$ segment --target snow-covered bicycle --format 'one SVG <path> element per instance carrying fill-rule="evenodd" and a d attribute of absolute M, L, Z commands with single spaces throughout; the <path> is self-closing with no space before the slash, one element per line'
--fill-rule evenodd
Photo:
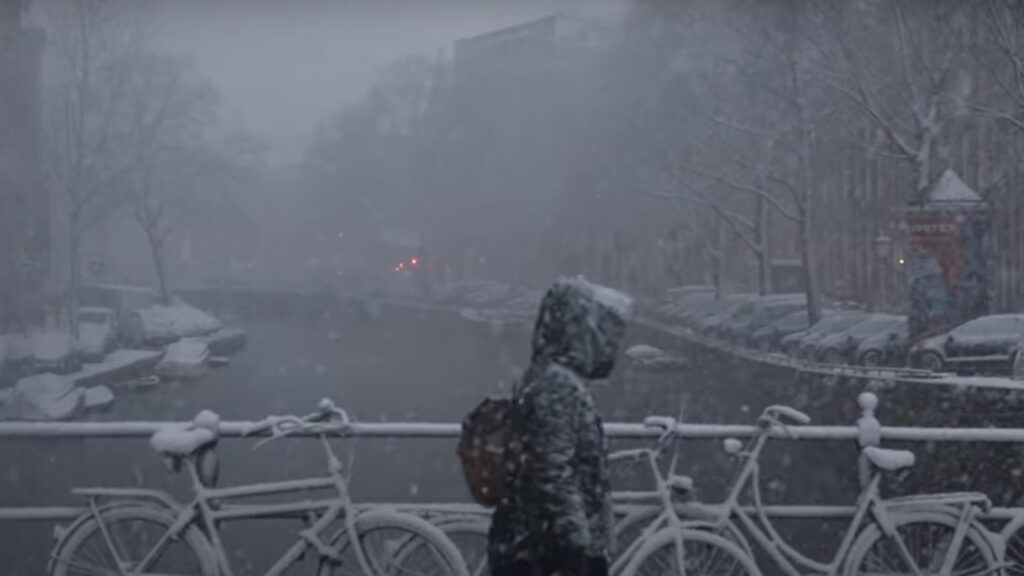
<path fill-rule="evenodd" d="M 758 420 L 759 431 L 746 446 L 734 438 L 725 442 L 726 450 L 742 459 L 725 501 L 714 505 L 664 502 L 663 509 L 654 509 L 630 549 L 619 559 L 613 572 L 625 576 L 678 574 L 759 575 L 747 536 L 787 576 L 810 574 L 834 576 L 909 574 L 907 575 L 984 576 L 1002 571 L 1001 556 L 977 519 L 980 510 L 990 507 L 986 495 L 974 493 L 951 493 L 883 499 L 878 489 L 882 472 L 902 470 L 914 464 L 912 452 L 868 447 L 862 451 L 873 472 L 860 494 L 852 520 L 832 560 L 826 564 L 807 557 L 788 544 L 775 529 L 760 497 L 759 456 L 772 434 L 788 430 L 787 423 L 809 424 L 809 416 L 786 406 L 770 406 Z M 742 494 L 751 493 L 753 513 L 740 502 Z M 668 434 L 674 426 L 672 419 L 661 420 Z M 709 541 L 708 531 L 721 536 L 723 541 Z"/>
<path fill-rule="evenodd" d="M 329 443 L 330 437 L 345 436 L 351 427 L 347 414 L 328 400 L 322 401 L 317 411 L 304 417 L 269 417 L 253 427 L 250 433 L 271 432 L 259 445 L 297 433 L 317 435 L 327 456 L 328 475 L 318 478 L 216 488 L 218 424 L 217 415 L 203 411 L 190 425 L 168 427 L 155 433 L 150 444 L 177 469 L 183 465 L 190 477 L 195 499 L 183 506 L 159 491 L 109 488 L 75 490 L 88 499 L 89 511 L 62 533 L 51 559 L 49 573 L 54 576 L 232 576 L 233 572 L 218 529 L 221 521 L 305 515 L 308 526 L 298 534 L 295 542 L 265 574 L 269 576 L 280 576 L 310 553 L 317 555 L 317 576 L 357 574 L 365 576 L 469 576 L 458 549 L 439 529 L 418 516 L 392 509 L 359 507 L 351 500 L 345 468 Z M 334 492 L 329 498 L 280 504 L 231 503 L 238 499 L 315 491 Z"/>

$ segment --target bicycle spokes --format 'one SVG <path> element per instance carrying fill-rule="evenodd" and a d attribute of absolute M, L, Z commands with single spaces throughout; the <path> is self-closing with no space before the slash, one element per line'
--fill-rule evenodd
<path fill-rule="evenodd" d="M 139 574 L 149 576 L 190 576 L 201 573 L 199 562 L 190 549 L 178 541 L 165 538 L 167 526 L 139 519 L 118 519 L 102 518 L 103 529 L 98 525 L 83 537 L 74 554 L 60 556 L 54 560 L 63 564 L 66 576 L 122 576 Z"/>
<path fill-rule="evenodd" d="M 738 576 L 747 574 L 747 570 L 736 558 L 721 547 L 684 538 L 682 551 L 678 550 L 675 545 L 662 547 L 655 551 L 637 568 L 636 576 Z M 684 559 L 680 570 L 679 557 Z"/>
<path fill-rule="evenodd" d="M 941 523 L 929 522 L 913 522 L 898 527 L 896 538 L 880 538 L 869 550 L 855 572 L 860 575 L 886 576 L 919 574 L 925 576 L 941 574 L 944 563 L 953 555 L 951 572 L 947 576 L 980 576 L 991 572 L 991 565 L 979 545 L 969 538 L 962 538 L 959 543 L 954 540 L 955 527 Z"/>

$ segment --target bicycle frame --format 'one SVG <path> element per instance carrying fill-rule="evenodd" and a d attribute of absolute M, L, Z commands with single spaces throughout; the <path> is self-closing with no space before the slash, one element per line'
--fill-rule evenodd
<path fill-rule="evenodd" d="M 831 561 L 824 563 L 811 559 L 788 544 L 774 528 L 761 499 L 759 475 L 759 458 L 775 427 L 782 426 L 773 419 L 762 417 L 761 430 L 738 455 L 744 460 L 734 476 L 725 502 L 710 505 L 696 502 L 678 503 L 673 501 L 672 481 L 677 459 L 676 454 L 666 474 L 661 473 L 658 462 L 667 438 L 662 438 L 657 449 L 628 450 L 618 453 L 612 460 L 644 456 L 654 474 L 656 486 L 653 492 L 613 492 L 615 503 L 650 503 L 656 500 L 659 511 L 641 533 L 613 563 L 610 572 L 619 575 L 628 565 L 646 538 L 662 530 L 680 531 L 693 528 L 711 530 L 740 540 L 740 547 L 750 552 L 745 534 L 749 534 L 787 576 L 803 576 L 801 569 L 824 576 L 837 576 L 863 529 L 872 523 L 876 524 L 886 536 L 893 538 L 900 556 L 914 571 L 915 576 L 923 576 L 904 540 L 898 535 L 892 513 L 897 508 L 916 510 L 927 509 L 949 515 L 955 522 L 956 528 L 940 573 L 948 575 L 978 510 L 971 502 L 957 495 L 917 497 L 911 500 L 884 501 L 880 493 L 881 476 L 876 470 L 858 497 L 853 517 Z M 740 503 L 741 496 L 749 485 L 754 500 L 752 510 Z"/>
<path fill-rule="evenodd" d="M 640 456 L 645 458 L 653 473 L 656 485 L 654 491 L 632 492 L 616 492 L 611 495 L 615 503 L 647 503 L 656 502 L 660 510 L 651 523 L 646 526 L 638 537 L 616 559 L 609 568 L 610 574 L 618 574 L 623 571 L 646 538 L 663 529 L 681 530 L 686 523 L 678 514 L 673 496 L 672 481 L 678 457 L 678 453 L 674 455 L 666 473 L 662 474 L 658 465 L 658 461 L 664 449 L 664 438 L 657 449 L 643 449 L 618 452 L 617 459 L 625 459 Z"/>
<path fill-rule="evenodd" d="M 722 504 L 710 506 L 699 504 L 684 504 L 684 514 L 694 513 L 700 517 L 718 516 L 714 523 L 719 530 L 728 526 L 734 529 L 737 520 L 763 551 L 789 576 L 802 576 L 801 568 L 828 576 L 837 576 L 857 538 L 871 521 L 866 520 L 869 514 L 885 535 L 892 537 L 903 560 L 914 569 L 917 576 L 923 576 L 905 542 L 897 535 L 891 513 L 894 506 L 881 497 L 879 488 L 881 475 L 876 471 L 858 497 L 853 517 L 831 561 L 824 563 L 811 559 L 791 546 L 779 535 L 765 511 L 761 498 L 759 476 L 759 457 L 770 436 L 771 426 L 762 426 L 763 431 L 748 444 L 748 449 L 739 454 L 745 460 L 736 475 L 726 500 Z M 918 499 L 916 503 L 922 510 L 929 504 L 935 504 L 931 509 L 946 513 L 957 520 L 954 538 L 944 561 L 942 574 L 948 574 L 974 517 L 976 508 L 968 502 L 944 501 L 939 495 L 931 499 Z M 753 496 L 756 518 L 740 504 L 740 497 L 749 484 Z M 955 508 L 949 504 L 964 504 L 958 515 Z"/>
<path fill-rule="evenodd" d="M 194 524 L 200 526 L 209 540 L 211 553 L 221 574 L 225 576 L 234 576 L 218 528 L 219 523 L 228 520 L 289 516 L 304 516 L 311 524 L 299 533 L 296 542 L 265 572 L 265 576 L 281 576 L 312 547 L 321 557 L 336 558 L 336 551 L 320 537 L 336 520 L 342 519 L 353 543 L 358 543 L 358 538 L 351 537 L 355 534 L 355 518 L 359 509 L 351 500 L 347 481 L 325 435 L 320 437 L 329 461 L 329 475 L 324 477 L 236 486 L 223 488 L 208 487 L 203 483 L 192 457 L 185 458 L 185 466 L 191 480 L 194 498 L 190 503 L 171 509 L 177 517 L 167 531 L 140 562 L 138 569 L 143 571 L 154 561 L 168 541 L 175 539 Z M 332 490 L 337 494 L 329 498 L 284 504 L 221 505 L 227 501 L 253 497 L 311 491 Z M 363 573 L 372 574 L 371 565 L 360 545 L 356 544 L 352 547 Z M 100 509 L 91 501 L 92 514 L 100 524 L 109 545 L 111 545 L 99 515 Z M 103 495 L 118 495 L 113 490 Z"/>

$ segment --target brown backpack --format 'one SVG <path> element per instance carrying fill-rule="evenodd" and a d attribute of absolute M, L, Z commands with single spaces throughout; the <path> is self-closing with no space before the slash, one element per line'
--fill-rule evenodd
<path fill-rule="evenodd" d="M 463 420 L 461 434 L 457 450 L 467 486 L 475 502 L 487 507 L 496 507 L 506 495 L 506 481 L 505 452 L 509 434 L 512 400 L 508 398 L 500 398 L 488 397 L 475 407 Z"/>

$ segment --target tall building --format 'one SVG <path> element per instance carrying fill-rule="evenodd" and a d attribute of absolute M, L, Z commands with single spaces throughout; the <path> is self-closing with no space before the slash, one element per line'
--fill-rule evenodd
<path fill-rule="evenodd" d="M 41 183 L 39 163 L 39 128 L 40 74 L 44 37 L 40 29 L 26 25 L 23 18 L 28 8 L 28 0 L 0 0 L 0 123 L 0 329 L 38 324 L 44 320 L 46 283 L 49 266 L 49 197 Z"/>

